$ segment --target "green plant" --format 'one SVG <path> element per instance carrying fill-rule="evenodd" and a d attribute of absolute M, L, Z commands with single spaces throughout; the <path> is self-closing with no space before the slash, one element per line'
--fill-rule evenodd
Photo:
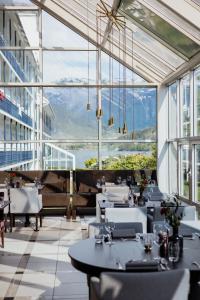
<path fill-rule="evenodd" d="M 165 218 L 167 222 L 168 222 L 171 227 L 175 228 L 179 227 L 180 223 L 180 221 L 182 218 L 182 214 L 179 214 L 179 206 L 181 205 L 181 201 L 179 200 L 179 196 L 177 195 L 173 195 L 173 198 L 174 202 L 167 201 L 163 201 L 161 204 L 162 207 L 160 213 L 162 214 L 160 215 L 165 215 Z"/>

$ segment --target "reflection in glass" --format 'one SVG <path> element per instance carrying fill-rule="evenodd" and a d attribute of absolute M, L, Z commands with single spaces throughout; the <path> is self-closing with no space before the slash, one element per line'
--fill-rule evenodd
<path fill-rule="evenodd" d="M 200 202 L 200 145 L 195 145 L 195 201 Z"/>
<path fill-rule="evenodd" d="M 194 109 L 195 123 L 195 135 L 200 135 L 200 70 L 199 68 L 195 70 L 194 75 L 194 100 L 195 105 Z"/>
<path fill-rule="evenodd" d="M 188 198 L 189 198 L 189 170 L 190 172 L 189 165 L 189 145 L 182 145 L 181 148 L 181 153 L 180 151 L 181 157 L 181 176 L 180 194 L 185 197 Z"/>
<path fill-rule="evenodd" d="M 185 137 L 190 136 L 190 117 L 191 113 L 190 108 L 190 76 L 188 75 L 181 80 L 181 113 L 182 123 L 181 127 L 182 131 L 182 137 Z"/>
<path fill-rule="evenodd" d="M 175 83 L 169 86 L 169 138 L 176 138 L 177 136 L 177 83 Z"/>

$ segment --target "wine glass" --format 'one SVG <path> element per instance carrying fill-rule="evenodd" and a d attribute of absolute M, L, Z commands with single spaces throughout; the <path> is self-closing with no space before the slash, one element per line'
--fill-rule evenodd
<path fill-rule="evenodd" d="M 105 224 L 105 226 L 106 231 L 107 231 L 109 236 L 109 240 L 107 244 L 109 244 L 111 246 L 113 244 L 114 244 L 112 240 L 112 232 L 114 231 L 115 227 L 115 223 L 113 222 L 108 222 L 107 218 Z"/>
<path fill-rule="evenodd" d="M 151 234 L 144 234 L 143 237 L 143 243 L 145 252 L 151 252 L 153 244 L 153 235 Z"/>
<path fill-rule="evenodd" d="M 122 180 L 121 176 L 118 176 L 116 182 L 118 183 L 116 184 L 121 184 Z"/>

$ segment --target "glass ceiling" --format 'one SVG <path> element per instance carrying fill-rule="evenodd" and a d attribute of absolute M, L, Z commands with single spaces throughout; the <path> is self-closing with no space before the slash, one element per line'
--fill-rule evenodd
<path fill-rule="evenodd" d="M 107 17 L 101 18 L 100 30 L 102 35 L 100 39 L 102 50 L 109 54 L 150 82 L 161 82 L 196 55 L 200 52 L 200 1 L 196 0 L 191 1 L 183 0 L 103 0 L 111 7 L 120 15 L 124 15 L 126 19 L 126 48 L 118 41 L 123 39 L 123 33 L 118 31 L 114 26 L 112 31 L 110 22 Z M 103 5 L 97 0 L 50 0 L 46 1 L 38 0 L 32 0 L 33 3 L 41 7 L 60 21 L 81 35 L 85 38 L 89 38 L 90 42 L 96 45 L 97 40 L 96 17 L 97 4 Z M 114 44 L 111 48 L 109 40 Z M 87 7 L 89 8 L 87 13 Z"/>

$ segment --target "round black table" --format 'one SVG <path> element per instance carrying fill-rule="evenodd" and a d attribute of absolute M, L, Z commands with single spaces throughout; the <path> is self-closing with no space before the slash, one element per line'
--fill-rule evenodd
<path fill-rule="evenodd" d="M 151 261 L 157 257 L 158 257 L 159 249 L 157 245 L 153 245 L 152 251 L 148 253 L 145 252 L 141 241 L 123 240 L 115 240 L 113 245 L 111 246 L 103 242 L 102 244 L 96 244 L 94 238 L 82 240 L 78 242 L 69 248 L 69 256 L 70 256 L 72 265 L 77 269 L 89 275 L 99 276 L 100 273 L 106 271 L 125 271 L 125 264 L 130 260 L 149 260 Z M 183 268 L 187 268 L 193 271 L 197 270 L 196 266 L 191 263 L 195 261 L 200 263 L 200 240 L 197 236 L 194 240 L 190 239 L 184 239 L 183 254 L 178 263 L 173 264 L 169 264 L 170 269 Z"/>
<path fill-rule="evenodd" d="M 70 247 L 68 253 L 71 259 L 71 262 L 74 267 L 80 271 L 86 273 L 88 278 L 88 286 L 91 275 L 99 277 L 102 272 L 126 272 L 125 265 L 129 260 L 147 260 L 151 261 L 157 257 L 158 257 L 159 249 L 157 245 L 154 245 L 152 251 L 148 253 L 145 252 L 141 241 L 121 240 L 115 240 L 113 245 L 109 245 L 105 243 L 100 244 L 96 244 L 94 238 L 82 240 Z M 185 268 L 190 269 L 190 278 L 191 290 L 192 292 L 189 299 L 200 299 L 198 282 L 200 282 L 200 269 L 191 263 L 195 261 L 200 263 L 200 240 L 197 236 L 194 240 L 184 238 L 183 254 L 178 263 L 169 263 L 170 269 Z"/>

